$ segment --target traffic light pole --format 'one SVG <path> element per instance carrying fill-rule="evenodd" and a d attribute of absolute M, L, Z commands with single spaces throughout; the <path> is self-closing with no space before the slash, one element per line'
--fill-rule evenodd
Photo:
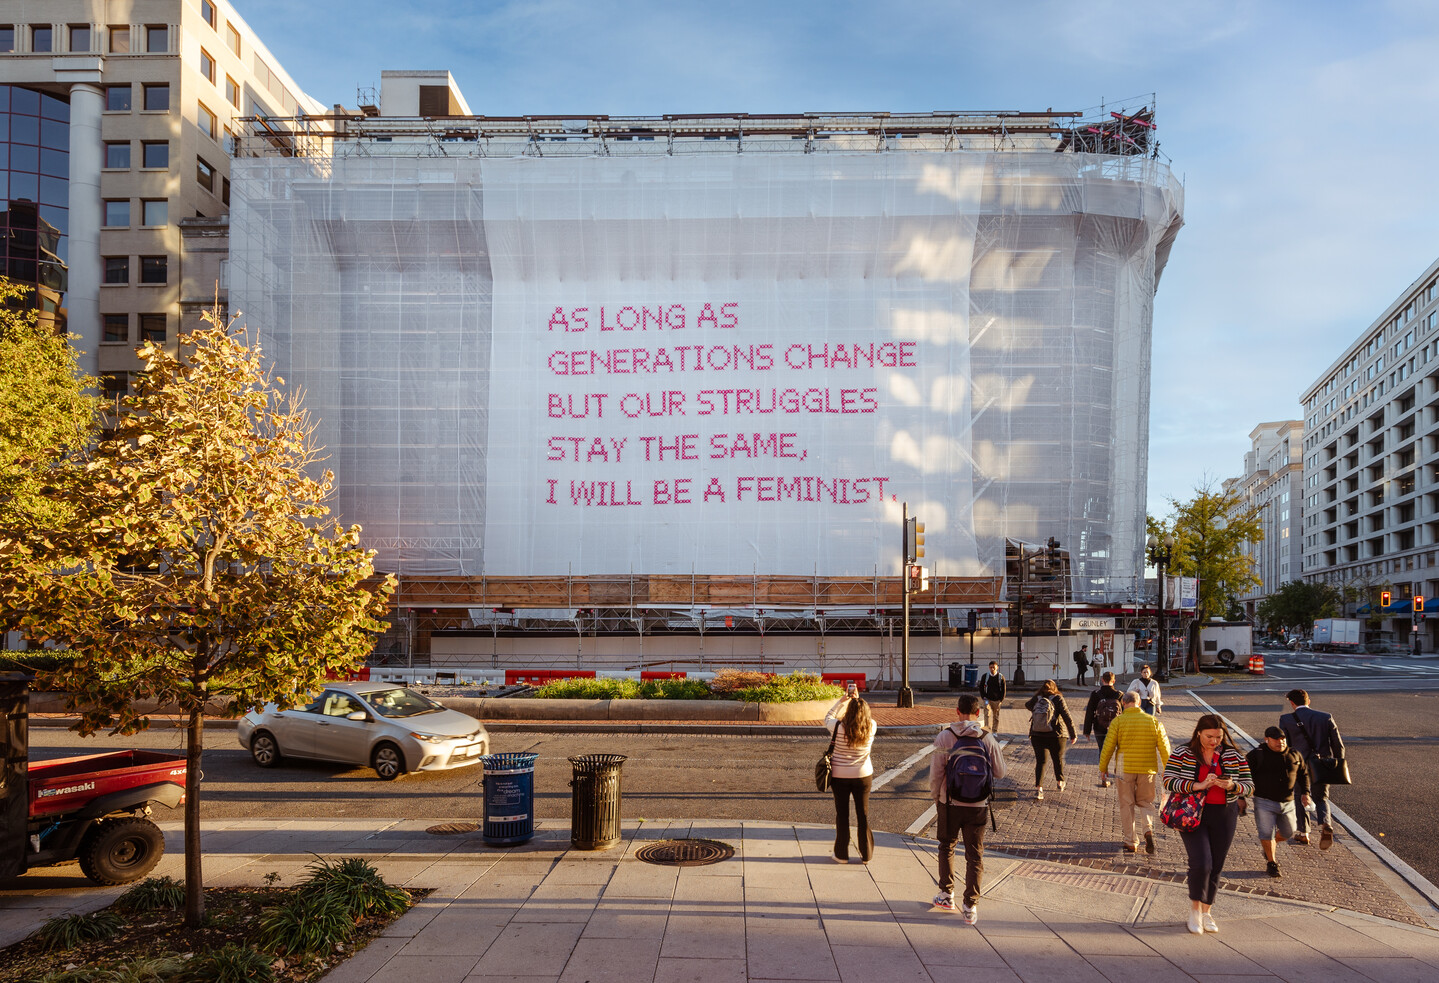
<path fill-rule="evenodd" d="M 902 601 L 901 684 L 898 693 L 896 706 L 900 708 L 910 708 L 914 706 L 913 694 L 910 684 L 910 628 L 911 590 L 910 563 L 911 545 L 910 521 L 906 502 L 904 503 L 902 517 L 902 554 L 901 577 Z"/>

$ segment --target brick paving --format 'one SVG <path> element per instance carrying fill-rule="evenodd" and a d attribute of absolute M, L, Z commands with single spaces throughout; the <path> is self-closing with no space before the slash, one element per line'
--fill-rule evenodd
<path fill-rule="evenodd" d="M 991 831 L 986 842 L 1005 854 L 1178 883 L 1186 881 L 1186 854 L 1179 834 L 1155 822 L 1156 855 L 1138 854 L 1121 851 L 1117 790 L 1098 788 L 1099 749 L 1092 739 L 1070 746 L 1066 754 L 1066 792 L 1059 792 L 1051 771 L 1046 769 L 1044 801 L 1034 800 L 1034 753 L 1025 736 L 1010 733 L 1006 754 L 1010 772 L 997 791 L 996 831 Z M 1333 848 L 1319 851 L 1317 834 L 1309 847 L 1278 843 L 1276 851 L 1283 877 L 1268 878 L 1252 813 L 1241 818 L 1221 883 L 1221 890 L 1324 904 L 1417 925 L 1426 923 L 1372 871 L 1354 851 L 1366 849 L 1337 826 Z M 1173 743 L 1188 740 L 1200 709 L 1176 689 L 1166 690 L 1164 721 Z"/>

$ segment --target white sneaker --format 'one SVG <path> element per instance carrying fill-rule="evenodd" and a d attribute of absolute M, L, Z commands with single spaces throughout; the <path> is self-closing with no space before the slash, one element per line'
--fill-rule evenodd
<path fill-rule="evenodd" d="M 1201 913 L 1196 910 L 1191 910 L 1187 922 L 1188 931 L 1193 934 L 1203 934 L 1205 930 L 1201 921 Z"/>
<path fill-rule="evenodd" d="M 951 911 L 955 910 L 955 906 L 952 894 L 945 892 L 940 892 L 934 899 L 932 903 L 934 907 Z"/>
<path fill-rule="evenodd" d="M 1063 792 L 1065 791 L 1065 781 L 1060 781 L 1057 783 L 1058 791 Z"/>
<path fill-rule="evenodd" d="M 1044 800 L 1044 791 L 1042 787 L 1037 787 L 1035 797 L 1036 800 Z"/>
<path fill-rule="evenodd" d="M 1201 916 L 1201 920 L 1203 925 L 1204 931 L 1208 933 L 1218 933 L 1219 930 L 1217 924 L 1209 912 L 1204 912 Z"/>
<path fill-rule="evenodd" d="M 970 906 L 962 905 L 961 910 L 965 923 L 974 926 L 977 922 L 977 906 Z"/>

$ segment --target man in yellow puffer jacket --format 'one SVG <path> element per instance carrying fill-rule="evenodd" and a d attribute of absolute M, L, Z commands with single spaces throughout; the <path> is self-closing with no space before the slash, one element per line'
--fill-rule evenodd
<path fill-rule="evenodd" d="M 1111 724 L 1102 749 L 1099 767 L 1102 781 L 1109 781 L 1108 764 L 1117 750 L 1121 758 L 1121 772 L 1118 776 L 1117 789 L 1119 798 L 1122 845 L 1126 852 L 1137 852 L 1136 809 L 1147 822 L 1144 837 L 1147 854 L 1155 853 L 1153 826 L 1155 817 L 1156 775 L 1162 772 L 1170 756 L 1171 747 L 1164 725 L 1141 709 L 1138 692 L 1130 691 L 1125 693 L 1121 702 L 1122 712 Z"/>

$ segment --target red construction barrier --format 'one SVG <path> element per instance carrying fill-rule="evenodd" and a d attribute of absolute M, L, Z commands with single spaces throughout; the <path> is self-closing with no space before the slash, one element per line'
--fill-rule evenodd
<path fill-rule="evenodd" d="M 595 678 L 596 674 L 594 670 L 506 670 L 505 679 L 506 685 L 513 685 L 519 683 L 526 683 L 536 685 L 541 685 L 554 680 L 570 678 Z"/>
<path fill-rule="evenodd" d="M 867 691 L 867 681 L 866 674 L 862 672 L 837 672 L 835 673 L 822 673 L 821 677 L 824 682 L 835 683 L 842 686 L 847 686 L 850 682 L 854 682 L 858 690 L 862 692 Z"/>
<path fill-rule="evenodd" d="M 353 673 L 343 675 L 333 671 L 327 671 L 326 678 L 332 680 L 357 681 L 370 681 L 371 677 L 371 672 L 370 667 L 366 666 Z"/>
<path fill-rule="evenodd" d="M 1248 672 L 1252 674 L 1262 675 L 1266 674 L 1263 655 L 1251 655 L 1248 660 Z"/>
<path fill-rule="evenodd" d="M 643 680 L 656 679 L 680 679 L 687 678 L 687 673 L 683 671 L 676 671 L 642 670 L 639 677 Z"/>

